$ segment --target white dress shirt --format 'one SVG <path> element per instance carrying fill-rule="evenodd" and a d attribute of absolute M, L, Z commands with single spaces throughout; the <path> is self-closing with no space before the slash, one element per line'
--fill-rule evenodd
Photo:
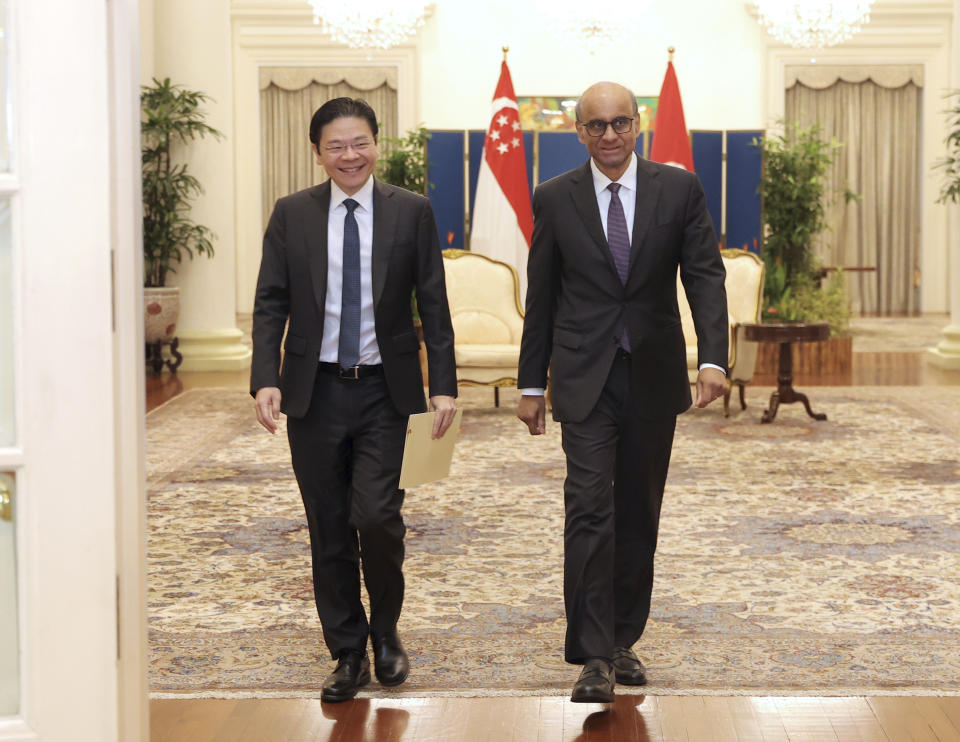
<path fill-rule="evenodd" d="M 374 180 L 372 175 L 356 194 L 348 196 L 331 180 L 331 196 L 328 220 L 327 249 L 327 283 L 323 335 L 319 358 L 321 362 L 338 363 L 340 322 L 341 316 L 344 225 L 347 209 L 343 202 L 346 198 L 352 198 L 360 204 L 354 211 L 359 230 L 360 250 L 361 300 L 359 356 L 358 365 L 374 365 L 382 363 L 379 348 L 376 340 L 372 285 L 373 190 Z"/>
<path fill-rule="evenodd" d="M 607 223 L 609 207 L 612 195 L 608 187 L 611 183 L 616 182 L 621 185 L 618 195 L 622 205 L 631 244 L 633 244 L 633 228 L 637 194 L 636 190 L 637 156 L 635 152 L 631 154 L 630 164 L 620 178 L 614 181 L 601 172 L 593 158 L 589 161 L 604 234 L 608 239 L 608 227 Z M 525 388 L 520 390 L 523 395 L 530 395 L 541 396 L 545 394 L 545 389 L 535 388 Z M 719 366 L 709 363 L 701 363 L 699 368 L 711 367 L 724 371 Z"/>

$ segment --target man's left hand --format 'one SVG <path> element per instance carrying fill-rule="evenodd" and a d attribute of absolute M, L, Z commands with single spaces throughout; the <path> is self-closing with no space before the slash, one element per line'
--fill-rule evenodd
<path fill-rule="evenodd" d="M 726 393 L 727 387 L 727 382 L 726 377 L 723 372 L 716 368 L 706 367 L 699 371 L 696 384 L 697 395 L 695 405 L 699 408 L 704 408 L 711 402 Z"/>
<path fill-rule="evenodd" d="M 456 402 L 454 397 L 445 395 L 430 396 L 429 403 L 429 410 L 438 412 L 434 420 L 431 438 L 435 439 L 442 438 L 452 423 L 454 419 L 456 411 Z"/>

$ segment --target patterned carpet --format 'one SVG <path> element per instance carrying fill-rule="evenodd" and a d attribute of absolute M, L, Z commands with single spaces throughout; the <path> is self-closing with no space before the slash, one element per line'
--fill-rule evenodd
<path fill-rule="evenodd" d="M 770 388 L 748 390 L 748 409 L 725 420 L 718 406 L 681 416 L 664 506 L 652 621 L 636 649 L 649 666 L 649 694 L 958 694 L 960 685 L 960 388 L 830 388 L 805 389 L 830 421 L 813 423 L 798 405 L 785 406 L 772 426 L 757 424 Z M 254 423 L 250 397 L 241 391 L 206 389 L 184 393 L 148 415 L 150 683 L 154 696 L 316 696 L 329 665 L 312 600 L 307 533 L 283 435 L 269 436 Z M 457 458 L 449 480 L 408 491 L 404 510 L 408 525 L 407 598 L 400 628 L 414 665 L 408 683 L 390 692 L 373 683 L 365 695 L 567 694 L 577 671 L 562 662 L 561 546 L 563 461 L 557 425 L 549 423 L 547 436 L 530 438 L 507 407 L 495 411 L 490 390 L 468 390 Z"/>

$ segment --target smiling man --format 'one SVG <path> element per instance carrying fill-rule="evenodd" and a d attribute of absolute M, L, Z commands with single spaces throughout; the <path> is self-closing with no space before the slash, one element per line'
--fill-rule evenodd
<path fill-rule="evenodd" d="M 403 562 L 405 528 L 401 512 L 404 493 L 398 486 L 408 414 L 427 411 L 410 295 L 415 289 L 428 355 L 431 410 L 437 410 L 433 435 L 441 438 L 453 420 L 457 392 L 453 340 L 440 245 L 428 198 L 375 180 L 373 173 L 378 156 L 376 114 L 364 100 L 337 97 L 321 106 L 312 117 L 309 135 L 316 162 L 328 173 L 329 181 L 278 200 L 266 230 L 254 309 L 251 384 L 258 422 L 275 434 L 280 413 L 285 413 L 293 467 L 305 507 L 311 543 L 314 591 L 325 642 L 337 665 L 322 687 L 322 701 L 346 701 L 371 679 L 366 642 L 371 639 L 376 677 L 384 685 L 398 685 L 408 677 L 409 661 L 396 630 L 404 594 Z M 361 601 L 361 565 L 370 605 L 369 618 Z"/>
<path fill-rule="evenodd" d="M 616 682 L 637 685 L 646 683 L 645 669 L 631 648 L 643 632 L 649 614 L 660 509 L 677 416 L 692 404 L 676 291 L 678 267 L 695 322 L 700 360 L 696 405 L 701 408 L 724 392 L 727 355 L 727 315 L 723 266 L 699 179 L 682 169 L 638 159 L 634 152 L 639 130 L 636 97 L 622 85 L 602 81 L 585 90 L 576 107 L 578 136 L 591 158 L 583 166 L 539 185 L 533 197 L 534 229 L 528 264 L 528 286 L 518 379 L 523 395 L 516 411 L 533 436 L 546 432 L 544 391 L 549 367 L 554 419 L 562 424 L 562 445 L 566 456 L 564 590 L 567 625 L 565 659 L 584 666 L 571 694 L 574 702 L 612 702 Z"/>

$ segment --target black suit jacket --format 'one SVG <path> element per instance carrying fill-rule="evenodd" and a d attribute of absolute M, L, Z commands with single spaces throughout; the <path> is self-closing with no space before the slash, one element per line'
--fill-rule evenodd
<path fill-rule="evenodd" d="M 426 197 L 375 180 L 373 194 L 372 279 L 376 336 L 392 401 L 402 415 L 426 411 L 418 352 L 419 346 L 412 319 L 411 292 L 415 288 L 427 348 L 430 395 L 457 396 L 454 339 L 446 293 L 442 256 L 431 206 Z M 327 278 L 327 224 L 332 190 L 329 181 L 279 199 L 266 229 L 253 318 L 253 356 L 251 374 L 251 395 L 262 387 L 275 386 L 281 389 L 282 411 L 292 417 L 303 417 L 309 409 L 323 334 Z M 281 369 L 280 347 L 288 317 L 289 321 Z"/>
<path fill-rule="evenodd" d="M 636 203 L 628 278 L 625 287 L 620 280 L 603 230 L 589 162 L 538 186 L 533 197 L 534 231 L 528 262 L 528 291 L 519 366 L 518 387 L 545 387 L 549 366 L 554 417 L 561 422 L 581 422 L 595 406 L 609 372 L 624 322 L 632 350 L 633 395 L 642 419 L 659 419 L 685 411 L 691 404 L 685 349 L 676 294 L 676 274 L 678 265 L 697 331 L 699 360 L 726 368 L 728 355 L 728 326 L 723 265 L 700 181 L 693 173 L 638 158 Z"/>

